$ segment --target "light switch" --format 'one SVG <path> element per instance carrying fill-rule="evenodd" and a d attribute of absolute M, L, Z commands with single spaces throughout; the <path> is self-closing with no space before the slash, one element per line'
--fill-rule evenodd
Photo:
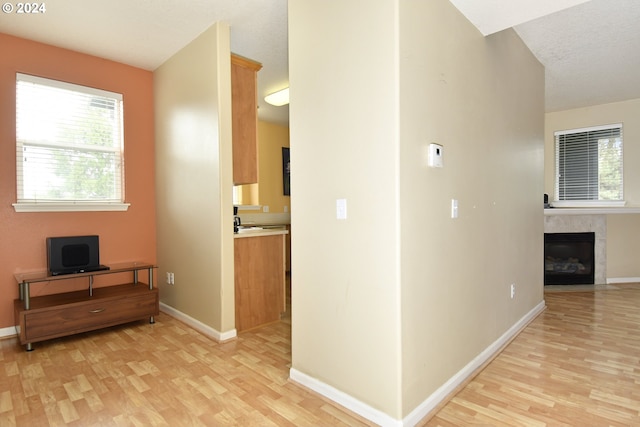
<path fill-rule="evenodd" d="M 451 202 L 451 218 L 458 218 L 458 200 L 456 199 L 452 199 Z"/>
<path fill-rule="evenodd" d="M 336 202 L 336 218 L 340 220 L 341 219 L 347 219 L 347 203 L 346 199 L 337 199 Z"/>

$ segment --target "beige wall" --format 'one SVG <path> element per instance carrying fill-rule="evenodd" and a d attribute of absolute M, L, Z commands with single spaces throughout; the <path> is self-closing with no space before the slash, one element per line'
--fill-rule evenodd
<path fill-rule="evenodd" d="M 402 354 L 403 415 L 412 410 L 542 301 L 543 266 L 543 218 L 540 203 L 543 185 L 544 69 L 512 29 L 485 38 L 447 1 L 412 2 L 400 8 L 400 118 L 400 202 Z M 432 141 L 444 146 L 444 169 L 426 168 L 425 150 Z M 450 199 L 459 200 L 459 219 L 450 219 Z M 510 299 L 510 286 L 516 284 L 515 299 Z"/>
<path fill-rule="evenodd" d="M 396 418 L 400 415 L 400 315 L 398 207 L 398 131 L 396 1 L 373 1 L 289 2 L 289 49 L 291 168 L 293 193 L 291 200 L 292 252 L 292 367 Z M 336 220 L 336 199 L 347 199 L 347 220 Z"/>
<path fill-rule="evenodd" d="M 640 281 L 640 263 L 638 263 L 638 254 L 640 254 L 640 240 L 636 237 L 640 235 L 640 214 L 626 215 L 618 215 L 607 215 L 607 235 L 606 254 L 607 260 L 606 264 L 607 280 L 634 281 Z"/>
<path fill-rule="evenodd" d="M 289 127 L 281 125 L 260 121 L 258 122 L 259 166 L 259 204 L 262 206 L 268 206 L 270 213 L 283 213 L 290 210 L 290 197 L 283 194 L 282 151 L 282 147 L 289 147 Z"/>
<path fill-rule="evenodd" d="M 555 131 L 618 123 L 623 123 L 624 151 L 624 196 L 628 206 L 640 207 L 640 141 L 640 102 L 640 98 L 627 101 L 549 113 L 545 114 L 545 190 L 551 200 L 555 199 L 554 177 L 555 171 L 555 152 L 554 135 Z"/>
<path fill-rule="evenodd" d="M 542 301 L 542 252 L 543 220 L 539 202 L 543 191 L 544 70 L 512 30 L 485 38 L 446 0 L 419 2 L 388 0 L 363 5 L 359 2 L 289 3 L 292 179 L 296 188 L 292 203 L 293 292 L 293 369 L 322 382 L 397 420 L 405 417 Z M 444 169 L 427 169 L 425 151 L 430 141 L 444 145 Z M 335 203 L 338 198 L 347 198 L 348 219 L 337 221 Z M 454 220 L 449 217 L 451 198 L 459 199 L 460 217 Z M 509 298 L 509 284 L 516 283 L 516 298 Z"/>
<path fill-rule="evenodd" d="M 231 112 L 229 31 L 227 24 L 215 24 L 157 69 L 154 74 L 155 89 L 157 225 L 157 233 L 160 294 L 162 302 L 222 333 L 234 330 L 232 195 Z M 164 284 L 167 271 L 175 272 L 175 286 Z"/>
<path fill-rule="evenodd" d="M 623 123 L 624 151 L 624 196 L 628 207 L 640 207 L 640 98 L 626 101 L 550 113 L 545 114 L 545 192 L 550 195 L 550 200 L 554 199 L 555 150 L 554 131 L 617 123 Z M 640 234 L 640 214 L 616 214 L 607 216 L 607 279 L 640 278 L 640 266 L 637 262 L 637 255 L 640 251 L 640 240 L 634 237 Z"/>

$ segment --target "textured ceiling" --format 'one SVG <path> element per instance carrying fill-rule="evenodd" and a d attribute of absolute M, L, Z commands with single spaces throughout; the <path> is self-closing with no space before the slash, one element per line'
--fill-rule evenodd
<path fill-rule="evenodd" d="M 546 91 L 545 96 L 547 111 L 557 111 L 631 99 L 640 98 L 640 0 L 593 0 L 591 1 L 515 27 L 516 31 L 545 68 Z"/>
<path fill-rule="evenodd" d="M 483 35 L 489 35 L 542 16 L 548 15 L 575 5 L 589 1 L 590 0 L 450 0 L 466 17 L 470 21 L 476 26 Z"/>
<path fill-rule="evenodd" d="M 545 108 L 547 112 L 621 101 L 640 97 L 640 0 L 450 0 L 485 36 L 508 28 L 513 27 L 532 52 L 545 67 Z"/>
<path fill-rule="evenodd" d="M 231 29 L 231 51 L 263 63 L 263 67 L 258 76 L 259 116 L 264 121 L 288 124 L 288 106 L 272 107 L 264 102 L 263 97 L 288 85 L 287 0 L 46 0 L 46 13 L 38 15 L 24 15 L 0 13 L 0 32 L 38 41 L 153 70 L 215 22 L 227 22 Z M 450 0 L 483 34 L 487 35 L 513 26 L 523 40 L 546 68 L 546 109 L 552 111 L 640 97 L 640 0 Z"/>
<path fill-rule="evenodd" d="M 288 86 L 287 0 L 55 0 L 46 0 L 46 13 L 37 15 L 24 15 L 0 13 L 0 32 L 106 58 L 149 70 L 155 69 L 214 23 L 221 21 L 230 24 L 231 51 L 262 63 L 263 67 L 258 76 L 259 112 L 261 119 L 278 123 L 288 123 L 288 106 L 272 107 L 264 102 L 263 96 Z"/>

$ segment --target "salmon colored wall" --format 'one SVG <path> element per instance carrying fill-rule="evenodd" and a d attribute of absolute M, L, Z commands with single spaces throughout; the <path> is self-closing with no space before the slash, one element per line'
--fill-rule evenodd
<path fill-rule="evenodd" d="M 0 33 L 0 138 L 0 288 L 0 329 L 14 326 L 13 301 L 18 295 L 18 288 L 13 276 L 14 272 L 46 269 L 45 237 L 50 236 L 96 234 L 100 236 L 100 261 L 104 264 L 131 261 L 156 262 L 156 231 L 154 169 L 154 139 L 153 76 L 152 72 L 107 60 L 6 35 Z M 123 94 L 124 104 L 125 164 L 125 201 L 132 204 L 127 212 L 16 213 L 12 205 L 16 200 L 15 131 L 15 72 L 30 74 L 98 88 Z M 57 281 L 36 289 L 33 294 L 54 292 L 63 288 Z"/>

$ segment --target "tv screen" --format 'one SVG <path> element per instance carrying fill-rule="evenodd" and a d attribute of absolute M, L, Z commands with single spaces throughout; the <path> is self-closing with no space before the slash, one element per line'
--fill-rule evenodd
<path fill-rule="evenodd" d="M 80 236 L 50 237 L 46 238 L 48 270 L 51 275 L 69 274 L 101 270 L 108 268 L 99 264 L 99 236 L 95 235 Z"/>

